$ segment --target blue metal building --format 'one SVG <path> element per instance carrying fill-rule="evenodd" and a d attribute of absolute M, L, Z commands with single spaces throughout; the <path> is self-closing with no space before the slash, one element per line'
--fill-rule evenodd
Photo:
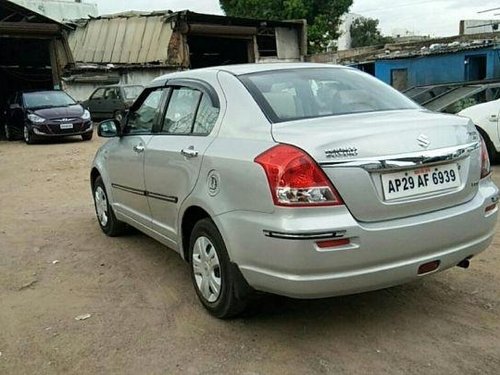
<path fill-rule="evenodd" d="M 468 46 L 460 48 L 456 48 L 452 51 L 446 48 L 434 52 L 430 51 L 401 56 L 394 54 L 379 58 L 370 63 L 369 69 L 376 77 L 400 90 L 404 90 L 410 87 L 455 82 L 461 82 L 494 79 L 500 79 L 500 45 L 492 43 L 488 46 Z M 367 70 L 364 63 L 357 66 L 363 70 Z"/>

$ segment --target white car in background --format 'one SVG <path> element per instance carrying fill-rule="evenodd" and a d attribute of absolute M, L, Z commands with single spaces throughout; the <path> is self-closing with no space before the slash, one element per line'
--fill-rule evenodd
<path fill-rule="evenodd" d="M 472 106 L 465 109 L 458 113 L 458 115 L 470 118 L 476 126 L 484 139 L 487 147 L 489 156 L 491 161 L 497 161 L 500 153 L 500 99 Z"/>

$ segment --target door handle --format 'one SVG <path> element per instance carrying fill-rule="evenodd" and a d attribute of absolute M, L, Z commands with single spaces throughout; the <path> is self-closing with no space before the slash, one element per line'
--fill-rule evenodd
<path fill-rule="evenodd" d="M 195 147 L 191 146 L 186 149 L 182 149 L 181 152 L 182 155 L 188 158 L 193 158 L 198 156 L 198 151 L 194 150 L 194 148 Z"/>
<path fill-rule="evenodd" d="M 140 153 L 144 152 L 145 148 L 142 144 L 141 144 L 134 146 L 133 149 L 136 153 Z"/>
<path fill-rule="evenodd" d="M 489 119 L 491 123 L 492 122 L 497 122 L 495 121 L 499 120 L 499 117 L 496 115 L 491 115 Z"/>

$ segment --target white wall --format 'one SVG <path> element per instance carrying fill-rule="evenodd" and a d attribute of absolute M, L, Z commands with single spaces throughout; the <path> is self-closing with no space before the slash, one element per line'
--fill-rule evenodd
<path fill-rule="evenodd" d="M 353 22 L 357 19 L 362 17 L 361 15 L 352 13 L 347 13 L 342 18 L 342 22 L 339 28 L 340 37 L 337 41 L 337 50 L 341 51 L 343 50 L 347 50 L 351 48 L 351 43 L 352 41 L 350 32 L 350 28 Z"/>
<path fill-rule="evenodd" d="M 500 29 L 494 30 L 493 29 L 492 23 L 498 23 L 500 22 L 499 18 L 495 20 L 464 20 L 460 22 L 463 22 L 464 34 L 467 35 L 483 33 L 487 33 L 498 32 Z"/>
<path fill-rule="evenodd" d="M 137 84 L 145 86 L 149 84 L 154 79 L 162 75 L 172 72 L 172 70 L 164 69 L 145 69 L 141 70 L 137 70 L 119 73 L 119 84 Z M 81 82 L 63 81 L 62 89 L 65 91 L 77 101 L 83 101 L 89 98 L 89 97 L 96 88 L 105 85 L 107 85 L 97 81 L 97 77 L 95 82 L 91 82 L 87 77 L 86 82 Z"/>

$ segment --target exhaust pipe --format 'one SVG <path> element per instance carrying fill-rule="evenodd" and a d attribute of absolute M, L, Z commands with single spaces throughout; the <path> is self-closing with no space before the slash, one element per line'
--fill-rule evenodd
<path fill-rule="evenodd" d="M 468 260 L 467 258 L 463 260 L 456 265 L 459 267 L 465 269 L 469 268 L 470 264 L 469 258 Z"/>

